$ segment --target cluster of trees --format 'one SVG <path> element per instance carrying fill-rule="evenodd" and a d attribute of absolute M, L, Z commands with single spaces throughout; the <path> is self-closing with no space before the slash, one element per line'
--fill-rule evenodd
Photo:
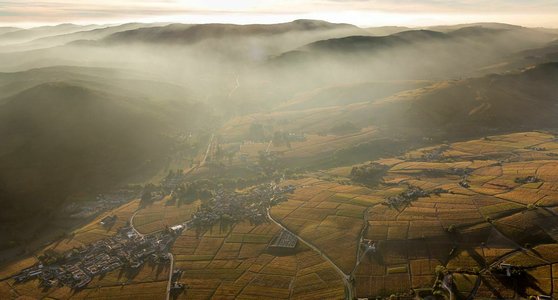
<path fill-rule="evenodd" d="M 534 176 L 526 176 L 528 177 L 516 178 L 515 178 L 514 182 L 516 183 L 523 184 L 532 183 L 536 183 L 541 181 L 540 179 Z"/>
<path fill-rule="evenodd" d="M 407 190 L 395 196 L 389 197 L 386 200 L 386 204 L 391 207 L 397 207 L 408 204 L 416 200 L 421 197 L 425 197 L 429 196 L 431 192 L 428 192 L 418 187 L 410 185 Z M 436 190 L 436 193 L 440 193 L 441 191 Z"/>
<path fill-rule="evenodd" d="M 155 200 L 155 196 L 157 192 L 159 189 L 156 185 L 149 183 L 144 186 L 141 196 L 140 200 L 140 204 L 143 205 L 149 204 L 153 202 Z"/>
<path fill-rule="evenodd" d="M 51 249 L 48 249 L 41 255 L 37 258 L 45 265 L 51 265 L 60 262 L 64 260 L 64 255 Z M 74 249 L 71 251 L 76 252 L 79 250 L 74 248 Z"/>
<path fill-rule="evenodd" d="M 212 193 L 211 189 L 208 187 L 203 185 L 196 181 L 192 182 L 184 183 L 177 186 L 174 190 L 172 194 L 172 200 L 179 204 L 185 204 L 190 203 L 198 199 L 207 199 L 211 197 Z"/>
<path fill-rule="evenodd" d="M 366 165 L 356 166 L 352 168 L 350 175 L 351 179 L 356 182 L 367 184 L 378 184 L 386 173 L 389 167 L 373 162 Z"/>

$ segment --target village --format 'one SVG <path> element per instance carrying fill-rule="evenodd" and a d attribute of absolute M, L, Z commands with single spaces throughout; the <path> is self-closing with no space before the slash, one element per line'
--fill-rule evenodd
<path fill-rule="evenodd" d="M 84 289 L 95 276 L 100 276 L 117 269 L 122 268 L 126 271 L 132 271 L 138 269 L 147 262 L 164 263 L 171 260 L 170 249 L 177 236 L 188 227 L 192 227 L 199 231 L 209 227 L 219 222 L 225 226 L 245 219 L 255 224 L 260 224 L 266 221 L 268 208 L 287 200 L 286 193 L 294 192 L 294 186 L 280 186 L 274 183 L 267 183 L 255 187 L 245 192 L 229 191 L 222 189 L 213 192 L 210 198 L 205 201 L 197 212 L 193 214 L 191 219 L 181 224 L 169 227 L 162 231 L 143 236 L 128 222 L 126 226 L 118 230 L 117 235 L 103 239 L 81 248 L 75 248 L 62 254 L 47 252 L 40 258 L 40 262 L 31 267 L 24 269 L 13 277 L 16 283 L 21 283 L 31 280 L 38 279 L 42 287 L 47 288 L 59 286 L 68 286 L 76 290 Z M 174 174 L 162 182 L 161 189 L 174 191 L 183 178 L 178 174 Z M 296 244 L 296 237 L 284 233 L 275 246 L 281 248 L 287 243 L 287 248 L 293 248 Z M 129 193 L 123 194 L 119 192 L 120 197 L 118 201 L 103 195 L 99 195 L 98 200 L 109 205 L 114 205 L 128 198 Z M 118 216 L 108 215 L 100 220 L 99 224 L 104 227 L 109 228 L 115 224 Z M 175 279 L 173 290 L 179 290 L 183 288 Z"/>
<path fill-rule="evenodd" d="M 173 242 L 184 226 L 178 225 L 167 230 L 148 235 L 141 235 L 129 226 L 120 229 L 116 235 L 96 242 L 80 249 L 75 248 L 61 255 L 43 255 L 41 262 L 29 268 L 23 270 L 13 277 L 18 284 L 29 280 L 40 279 L 40 285 L 46 288 L 65 285 L 77 290 L 81 289 L 87 286 L 95 276 L 100 276 L 116 269 L 123 268 L 130 270 L 137 269 L 147 262 L 164 263 L 170 259 L 168 252 Z M 113 217 L 106 217 L 100 222 L 103 226 L 113 221 Z"/>
<path fill-rule="evenodd" d="M 232 191 L 218 190 L 212 198 L 201 206 L 198 212 L 193 215 L 191 223 L 197 229 L 207 228 L 219 222 L 226 222 L 233 223 L 242 220 L 248 220 L 255 224 L 263 223 L 267 218 L 267 209 L 270 207 L 287 200 L 286 193 L 290 193 L 294 192 L 295 187 L 290 185 L 283 187 L 279 186 L 273 183 L 259 185 L 246 193 Z"/>

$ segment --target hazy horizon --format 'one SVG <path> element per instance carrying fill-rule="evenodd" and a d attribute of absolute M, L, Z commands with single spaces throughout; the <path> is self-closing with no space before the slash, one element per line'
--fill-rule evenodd
<path fill-rule="evenodd" d="M 347 24 L 356 26 L 363 29 L 370 28 L 395 27 L 405 27 L 411 29 L 420 29 L 433 27 L 475 24 L 492 24 L 502 24 L 518 26 L 529 28 L 537 28 L 558 29 L 558 26 L 534 26 L 517 23 L 507 22 L 502 22 L 487 20 L 482 20 L 467 22 L 445 23 L 435 23 L 422 25 L 402 24 L 370 25 L 361 25 L 349 22 L 339 22 L 316 18 L 294 18 L 290 19 L 280 20 L 273 22 L 250 22 L 246 23 L 221 21 L 193 22 L 171 21 L 156 21 L 132 20 L 120 22 L 100 22 L 96 23 L 80 22 L 41 23 L 31 24 L 27 23 L 23 24 L 6 24 L 0 23 L 0 27 L 12 27 L 22 29 L 30 29 L 44 27 L 54 27 L 64 25 L 89 26 L 109 27 L 135 23 L 142 24 L 161 24 L 161 26 L 165 26 L 169 24 L 191 24 L 195 25 L 214 24 L 247 25 L 268 25 L 288 23 L 300 20 L 305 20 L 322 21 L 337 24 Z"/>
<path fill-rule="evenodd" d="M 183 23 L 197 23 L 266 24 L 287 22 L 297 19 L 317 19 L 335 23 L 348 23 L 363 27 L 392 26 L 405 26 L 414 27 L 484 22 L 506 23 L 530 27 L 558 27 L 558 3 L 544 0 L 528 1 L 505 1 L 501 0 L 485 3 L 469 0 L 448 3 L 430 0 L 415 1 L 357 0 L 322 0 L 284 1 L 269 0 L 261 1 L 248 0 L 236 1 L 204 1 L 162 0 L 132 1 L 127 0 L 111 1 L 104 0 L 98 1 L 85 0 L 79 3 L 63 0 L 46 0 L 41 2 L 8 0 L 0 3 L 0 26 L 31 27 L 66 23 L 83 24 L 117 24 L 135 22 L 147 23 L 156 22 Z"/>
<path fill-rule="evenodd" d="M 182 300 L 239 299 L 358 300 L 558 299 L 558 0 L 8 0 L 0 1 L 0 299 L 150 299 Z"/>

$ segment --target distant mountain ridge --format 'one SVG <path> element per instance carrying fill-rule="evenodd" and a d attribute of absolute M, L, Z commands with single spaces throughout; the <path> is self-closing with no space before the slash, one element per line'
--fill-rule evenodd
<path fill-rule="evenodd" d="M 51 36 L 71 33 L 79 31 L 89 30 L 94 29 L 101 27 L 100 25 L 86 25 L 64 24 L 61 24 L 53 26 L 45 26 L 26 29 L 8 30 L 10 31 L 0 34 L 0 45 L 4 44 L 9 44 L 25 42 L 40 38 Z"/>
<path fill-rule="evenodd" d="M 533 39 L 538 39 L 543 40 L 542 36 L 550 40 L 553 35 L 519 27 L 513 30 L 505 29 L 498 29 L 479 27 L 464 27 L 446 33 L 430 30 L 423 29 L 403 31 L 386 36 L 352 36 L 340 38 L 336 38 L 314 42 L 301 48 L 302 50 L 306 49 L 317 50 L 336 50 L 340 51 L 355 50 L 369 50 L 377 47 L 388 46 L 394 46 L 412 43 L 425 43 L 433 41 L 451 41 L 452 39 L 463 38 L 475 39 L 482 38 L 488 38 L 513 32 L 515 30 L 525 30 L 532 34 L 539 34 Z"/>
<path fill-rule="evenodd" d="M 254 24 L 246 25 L 224 24 L 199 24 L 195 25 L 179 24 L 173 24 L 161 27 L 147 28 L 142 28 L 116 33 L 104 39 L 105 42 L 112 43 L 142 42 L 159 43 L 194 43 L 205 39 L 228 38 L 252 36 L 254 37 L 261 36 L 282 34 L 291 32 L 302 31 L 330 30 L 341 29 L 362 30 L 355 26 L 348 24 L 336 24 L 323 21 L 309 20 L 296 20 L 292 22 L 276 24 Z"/>

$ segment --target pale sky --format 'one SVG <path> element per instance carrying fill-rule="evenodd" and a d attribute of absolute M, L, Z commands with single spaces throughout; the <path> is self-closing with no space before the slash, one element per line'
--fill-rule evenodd
<path fill-rule="evenodd" d="M 299 18 L 318 19 L 342 23 L 350 23 L 360 26 L 377 26 L 392 25 L 419 26 L 479 22 L 501 22 L 527 26 L 558 27 L 558 0 L 461 0 L 453 1 L 431 0 L 246 0 L 36 0 L 0 0 L 0 25 L 20 26 L 25 27 L 63 23 L 88 24 L 138 22 L 227 23 L 245 24 L 250 23 L 270 23 L 287 22 Z"/>

